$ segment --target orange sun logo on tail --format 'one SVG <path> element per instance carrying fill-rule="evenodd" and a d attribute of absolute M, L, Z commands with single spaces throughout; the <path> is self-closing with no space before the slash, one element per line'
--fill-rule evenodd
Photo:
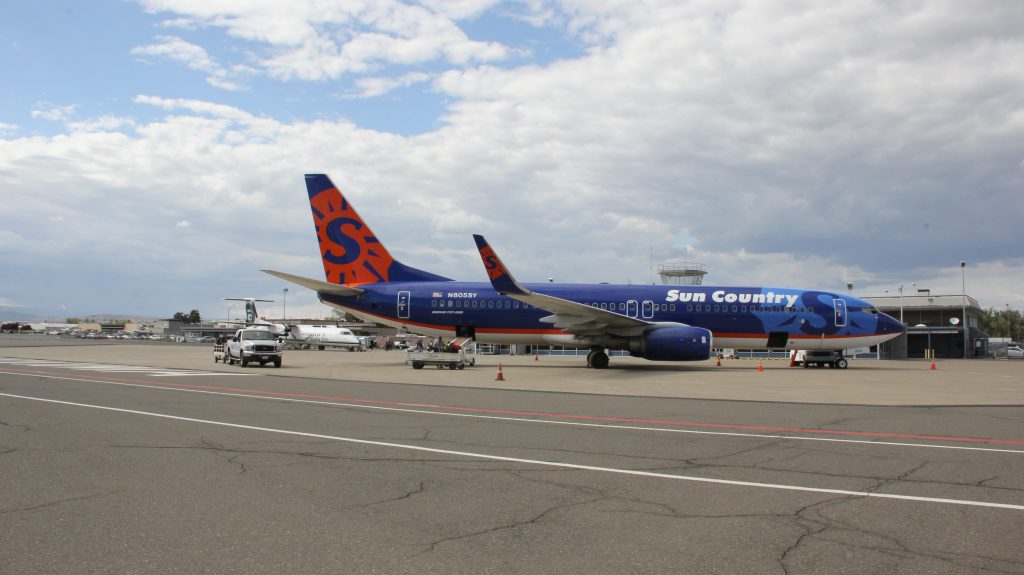
<path fill-rule="evenodd" d="M 310 201 L 327 281 L 350 286 L 378 282 L 388 282 L 389 272 L 394 260 L 370 229 L 348 203 L 337 188 L 333 187 L 318 192 Z"/>

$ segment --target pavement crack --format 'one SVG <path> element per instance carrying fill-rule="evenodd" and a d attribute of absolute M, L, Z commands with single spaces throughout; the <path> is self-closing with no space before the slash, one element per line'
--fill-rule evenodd
<path fill-rule="evenodd" d="M 15 513 L 29 512 L 47 508 L 77 501 L 82 501 L 104 496 L 113 494 L 122 490 L 118 489 L 109 491 L 74 497 L 60 499 L 37 505 L 21 508 L 0 510 L 0 515 L 5 515 Z"/>
<path fill-rule="evenodd" d="M 519 521 L 515 521 L 467 533 L 442 538 L 429 543 L 426 548 L 416 555 L 423 555 L 432 552 L 440 545 L 480 536 L 501 531 L 511 530 L 535 524 L 539 522 L 549 515 L 560 510 L 585 505 L 599 501 L 604 497 L 596 497 L 590 499 L 557 505 L 548 508 L 533 517 Z"/>
<path fill-rule="evenodd" d="M 420 481 L 417 487 L 408 491 L 401 495 L 366 503 L 359 504 L 340 507 L 339 509 L 345 511 L 369 507 L 406 500 L 411 498 L 426 491 L 426 481 Z"/>
<path fill-rule="evenodd" d="M 18 424 L 14 424 L 10 423 L 0 420 L 0 427 L 5 427 L 9 428 L 20 429 L 22 432 L 26 432 L 30 430 L 29 426 Z"/>

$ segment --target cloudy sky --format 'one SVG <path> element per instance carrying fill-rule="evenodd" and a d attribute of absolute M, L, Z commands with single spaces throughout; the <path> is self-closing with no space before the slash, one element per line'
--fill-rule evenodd
<path fill-rule="evenodd" d="M 483 233 L 521 281 L 650 283 L 653 263 L 690 259 L 708 265 L 707 283 L 818 288 L 874 296 L 913 283 L 937 293 L 960 293 L 960 259 L 968 260 L 966 290 L 986 307 L 1024 307 L 1024 2 L 943 0 L 818 2 L 747 0 L 519 0 L 310 0 L 237 2 L 225 0 L 6 0 L 0 17 L 0 306 L 54 316 L 107 313 L 164 317 L 197 307 L 209 319 L 230 313 L 225 296 L 277 299 L 264 312 L 279 315 L 284 282 L 257 271 L 265 267 L 318 278 L 322 275 L 302 174 L 328 172 L 399 260 L 459 280 L 486 281 L 470 234 Z M 289 286 L 288 315 L 330 313 L 302 288 Z"/>

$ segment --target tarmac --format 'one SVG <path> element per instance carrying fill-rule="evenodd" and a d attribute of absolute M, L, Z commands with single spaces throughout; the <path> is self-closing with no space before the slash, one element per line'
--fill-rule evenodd
<path fill-rule="evenodd" d="M 849 369 L 791 368 L 786 360 L 764 360 L 760 372 L 757 360 L 732 360 L 679 363 L 652 362 L 632 357 L 614 357 L 608 370 L 587 369 L 584 356 L 541 356 L 476 355 L 476 365 L 460 371 L 427 367 L 417 371 L 406 365 L 403 351 L 287 350 L 282 369 L 215 364 L 211 345 L 152 342 L 89 342 L 34 335 L 4 335 L 0 337 L 0 357 L 41 359 L 226 372 L 264 373 L 276 376 L 353 381 L 629 396 L 760 401 L 823 404 L 915 406 L 1024 405 L 1024 361 L 979 359 L 975 360 L 949 359 L 936 361 L 934 370 L 930 360 L 851 360 Z M 504 381 L 495 381 L 500 363 Z"/>
<path fill-rule="evenodd" d="M 211 345 L 0 335 L 0 473 L 6 482 L 0 502 L 0 549 L 5 573 L 179 573 L 183 572 L 456 574 L 461 573 L 1024 573 L 1024 409 L 1024 362 L 987 360 L 909 361 L 855 360 L 847 370 L 788 368 L 786 361 L 735 361 L 675 364 L 614 357 L 609 370 L 586 369 L 583 357 L 477 356 L 477 365 L 463 370 L 411 369 L 402 352 L 288 351 L 282 368 L 214 364 Z M 500 361 L 505 381 L 494 381 Z"/>

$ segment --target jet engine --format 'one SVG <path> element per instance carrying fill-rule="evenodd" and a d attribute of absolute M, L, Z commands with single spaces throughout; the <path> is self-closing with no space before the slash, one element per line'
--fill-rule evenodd
<path fill-rule="evenodd" d="M 659 327 L 645 332 L 642 336 L 635 338 L 630 338 L 630 351 L 632 355 L 655 361 L 698 361 L 707 359 L 711 356 L 712 342 L 712 335 L 710 331 L 704 328 L 688 326 Z"/>

